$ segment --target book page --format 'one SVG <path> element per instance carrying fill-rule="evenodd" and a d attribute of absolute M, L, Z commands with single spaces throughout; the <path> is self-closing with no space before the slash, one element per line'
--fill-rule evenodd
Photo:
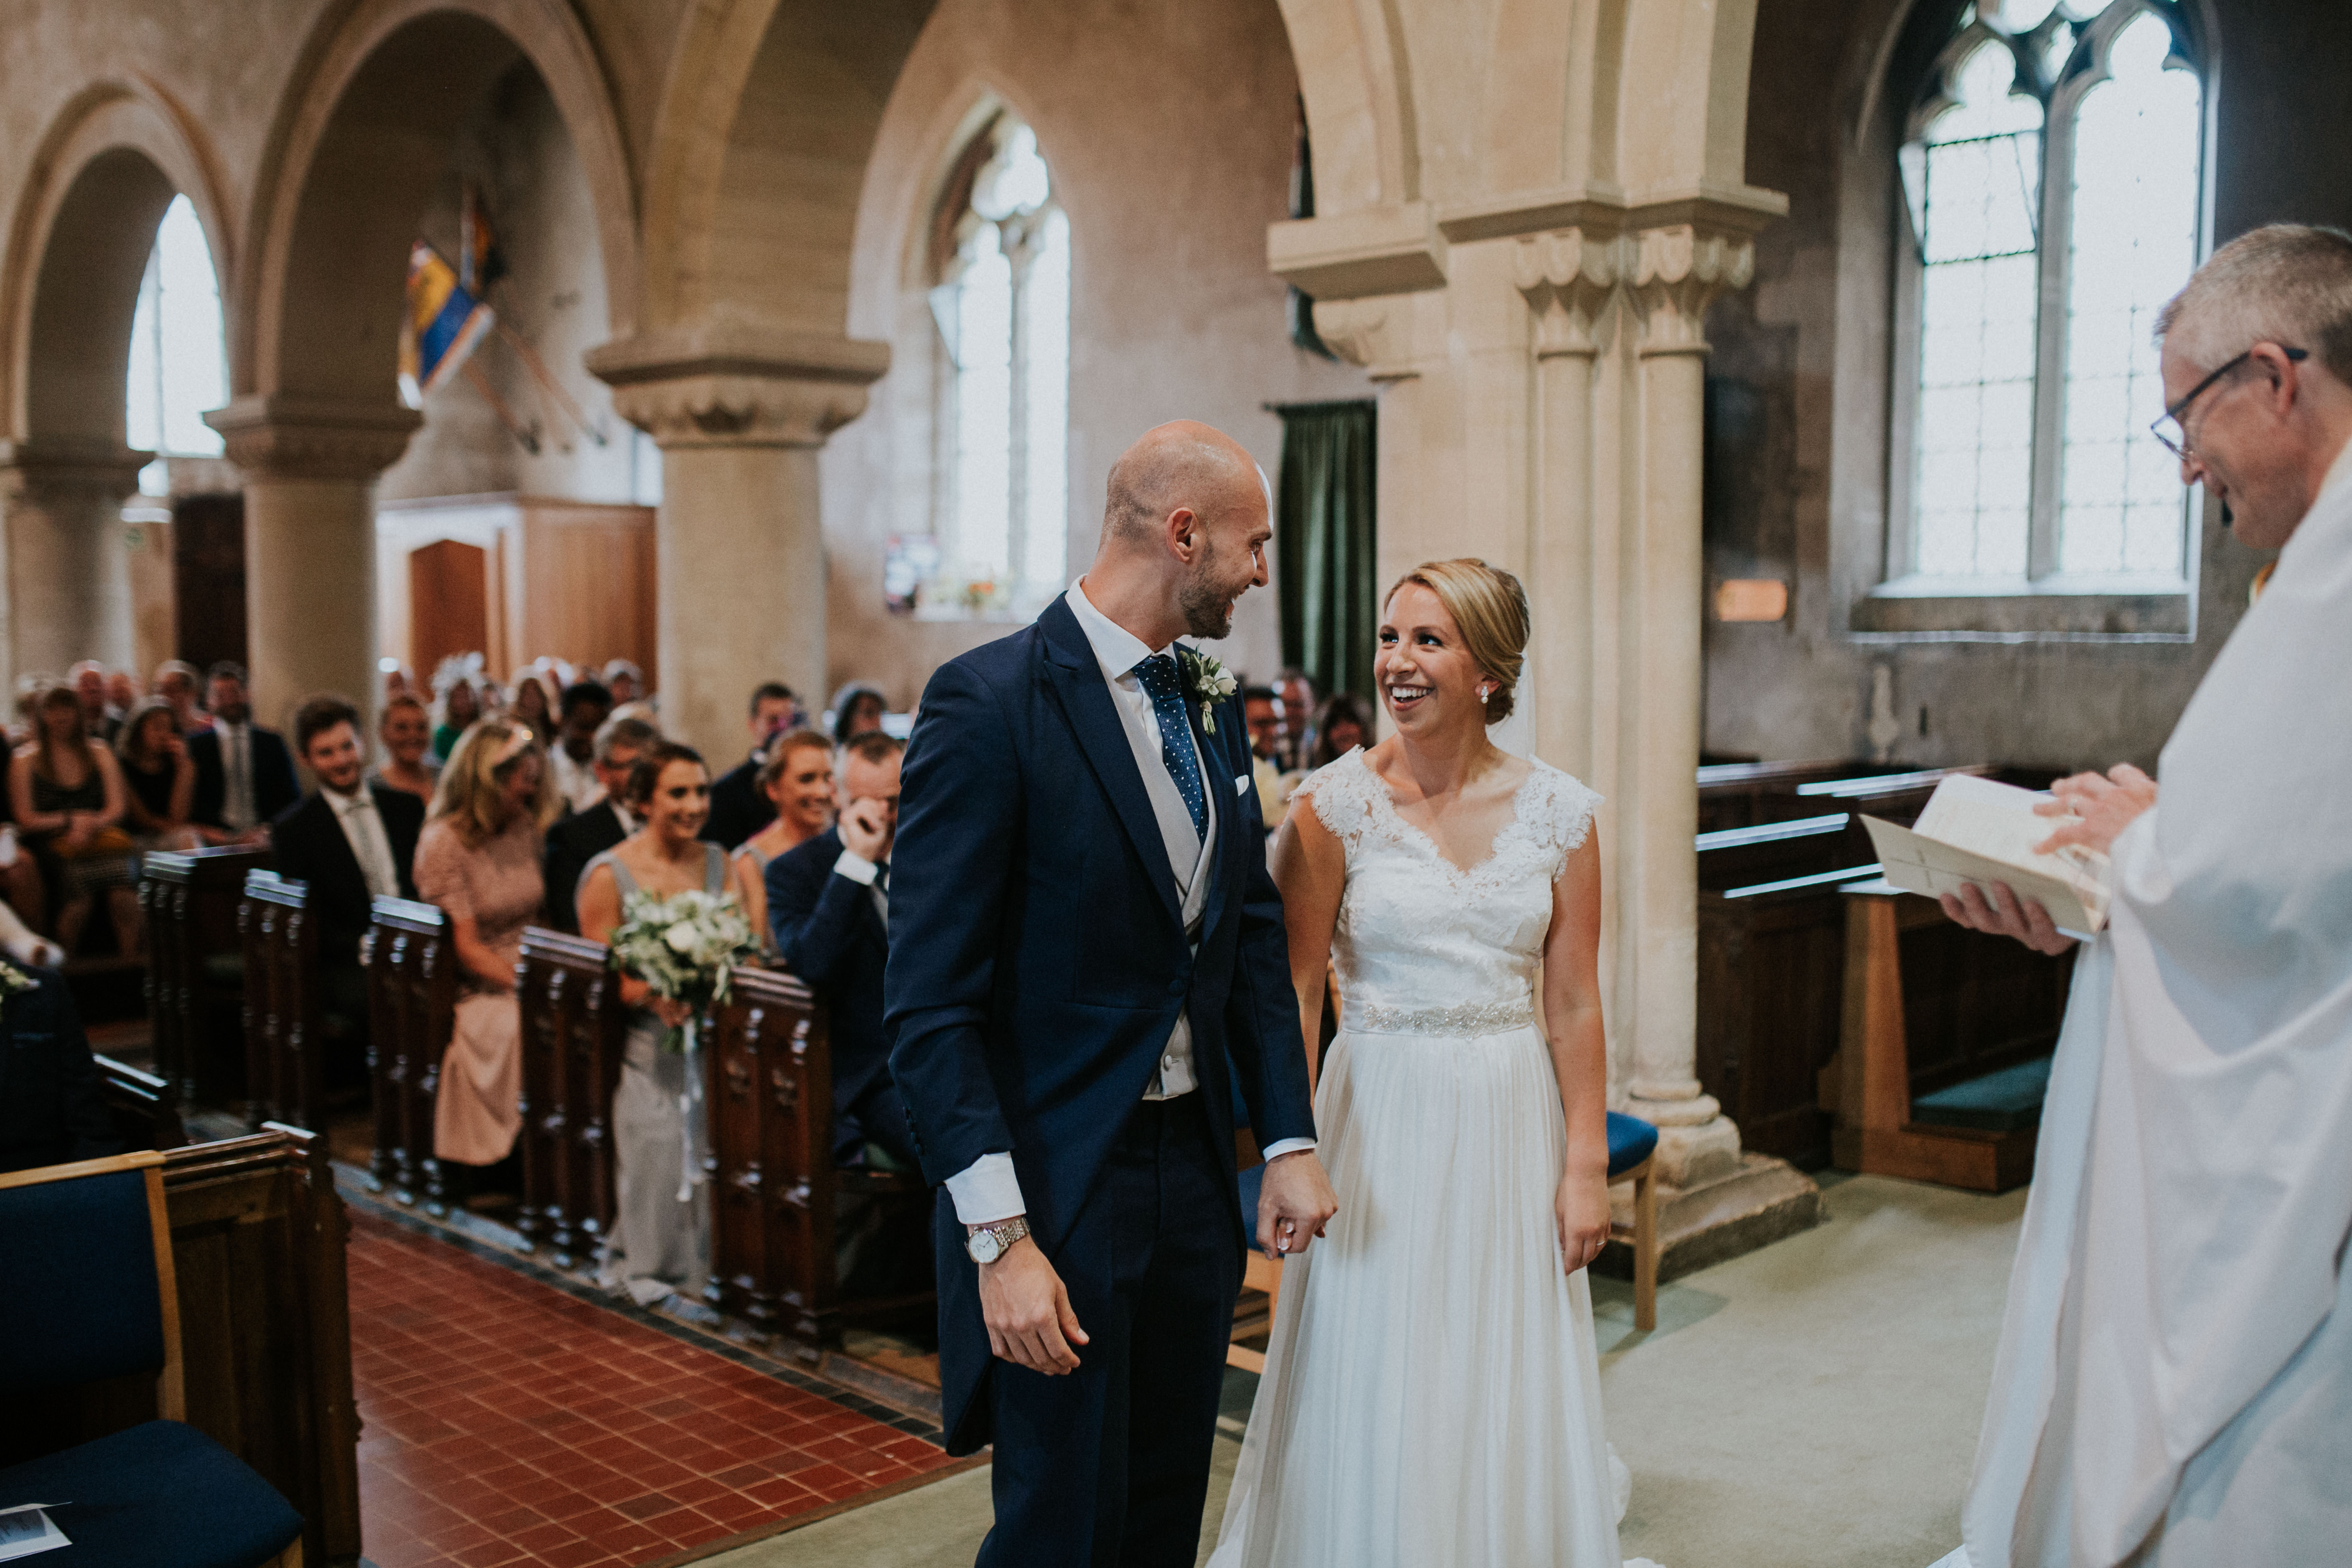
<path fill-rule="evenodd" d="M 2052 854 L 2036 854 L 2034 847 L 2070 818 L 2038 815 L 2034 806 L 2050 798 L 2046 792 L 2035 792 L 1976 777 L 1955 774 L 1941 781 L 1912 830 L 1922 837 L 2029 872 L 2057 879 L 2074 889 L 2087 907 L 2104 907 L 2110 869 L 2108 856 L 2079 846 L 2067 846 Z"/>

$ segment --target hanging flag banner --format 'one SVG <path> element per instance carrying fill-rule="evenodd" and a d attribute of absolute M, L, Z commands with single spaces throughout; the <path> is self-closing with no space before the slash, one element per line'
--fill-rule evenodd
<path fill-rule="evenodd" d="M 409 331 L 404 334 L 402 372 L 427 395 L 457 371 L 480 341 L 496 324 L 492 309 L 461 286 L 456 269 L 428 245 L 420 239 L 413 245 L 407 286 Z"/>

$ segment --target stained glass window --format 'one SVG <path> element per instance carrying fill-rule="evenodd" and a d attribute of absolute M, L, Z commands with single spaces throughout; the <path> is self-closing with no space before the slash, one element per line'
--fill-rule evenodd
<path fill-rule="evenodd" d="M 227 379 L 223 318 L 216 278 L 201 223 L 185 195 L 174 197 L 161 221 L 135 306 L 126 382 L 125 431 L 128 447 L 159 455 L 140 476 L 142 490 L 151 494 L 169 493 L 167 461 L 170 457 L 216 457 L 225 449 L 221 436 L 203 422 L 202 415 L 227 402 Z"/>
<path fill-rule="evenodd" d="M 2200 236 L 2204 103 L 2186 19 L 2172 0 L 1987 0 L 1967 10 L 1920 96 L 1899 165 L 1914 248 L 1917 319 L 1906 536 L 1892 552 L 1897 570 L 1926 584 L 1979 589 L 2031 584 L 2095 590 L 2101 581 L 2181 579 L 2188 505 L 2176 465 L 2147 432 L 2163 402 L 2151 332 L 2156 314 L 2195 268 Z"/>

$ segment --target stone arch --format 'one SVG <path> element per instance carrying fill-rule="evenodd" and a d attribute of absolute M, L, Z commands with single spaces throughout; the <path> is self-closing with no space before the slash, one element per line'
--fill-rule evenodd
<path fill-rule="evenodd" d="M 271 132 L 246 232 L 253 264 L 240 272 L 231 314 L 232 362 L 238 395 L 392 403 L 398 310 L 410 242 L 455 121 L 436 106 L 469 100 L 518 63 L 527 63 L 548 87 L 575 148 L 593 202 L 612 331 L 633 330 L 640 294 L 635 186 L 612 94 L 590 38 L 571 8 L 553 0 L 346 0 L 321 17 Z M 428 99 L 415 90 L 425 80 L 442 89 Z"/>

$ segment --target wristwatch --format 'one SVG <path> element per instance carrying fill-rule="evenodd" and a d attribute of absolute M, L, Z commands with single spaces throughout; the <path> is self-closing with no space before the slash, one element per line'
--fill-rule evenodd
<path fill-rule="evenodd" d="M 1032 1233 L 1025 1216 L 1014 1217 L 976 1229 L 968 1236 L 965 1250 L 977 1264 L 987 1265 L 998 1260 L 1020 1240 Z"/>

